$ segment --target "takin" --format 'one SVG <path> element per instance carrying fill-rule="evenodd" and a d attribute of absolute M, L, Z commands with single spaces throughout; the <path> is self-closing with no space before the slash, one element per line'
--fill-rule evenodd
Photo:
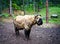
<path fill-rule="evenodd" d="M 32 26 L 36 24 L 39 26 L 43 24 L 43 23 L 42 19 L 40 15 L 25 15 L 23 16 L 19 15 L 17 16 L 16 16 L 13 22 L 14 23 L 15 31 L 16 35 L 19 35 L 19 30 L 24 30 L 25 37 L 28 39 L 29 39 L 29 37 L 31 30 Z"/>

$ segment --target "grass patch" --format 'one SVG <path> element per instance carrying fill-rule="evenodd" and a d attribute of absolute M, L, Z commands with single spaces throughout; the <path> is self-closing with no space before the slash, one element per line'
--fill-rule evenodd
<path fill-rule="evenodd" d="M 48 8 L 49 10 L 49 23 L 60 24 L 60 7 L 50 7 Z M 43 18 L 43 22 L 46 23 L 46 8 L 42 8 L 40 12 L 38 13 L 41 14 Z M 29 14 L 33 14 L 34 12 L 34 10 L 30 7 L 28 8 L 24 8 L 28 10 L 24 12 L 27 12 Z M 53 14 L 57 14 L 58 16 L 58 18 L 51 18 L 52 13 Z M 7 13 L 3 13 L 2 16 L 7 18 L 8 16 L 9 18 L 9 14 Z M 1 16 L 1 15 L 0 14 L 0 16 Z M 15 16 L 14 15 L 14 17 L 15 17 Z"/>
<path fill-rule="evenodd" d="M 60 24 L 60 7 L 49 7 L 49 23 Z M 40 13 L 42 16 L 43 18 L 44 16 L 43 20 L 44 24 L 46 22 L 46 18 L 45 20 L 46 14 L 46 8 L 42 8 L 40 12 Z M 52 14 L 57 14 L 58 16 L 58 18 L 50 18 Z"/>
<path fill-rule="evenodd" d="M 1 14 L 0 15 L 1 17 L 8 18 L 9 16 L 9 14 L 7 13 L 3 13 Z"/>

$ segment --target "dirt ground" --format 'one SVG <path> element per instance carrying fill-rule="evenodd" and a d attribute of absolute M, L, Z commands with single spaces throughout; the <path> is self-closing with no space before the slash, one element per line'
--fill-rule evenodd
<path fill-rule="evenodd" d="M 20 30 L 19 36 L 16 36 L 15 33 L 14 26 L 12 22 L 9 22 L 10 20 L 6 22 L 0 22 L 0 44 L 60 44 L 60 26 L 49 24 L 50 25 L 43 24 L 43 26 L 38 26 L 36 25 L 31 28 L 31 31 L 30 36 L 31 40 L 26 41 L 24 35 L 24 30 Z M 44 25 L 45 25 L 45 26 L 44 27 Z M 49 28 L 49 26 L 50 26 L 50 27 Z"/>

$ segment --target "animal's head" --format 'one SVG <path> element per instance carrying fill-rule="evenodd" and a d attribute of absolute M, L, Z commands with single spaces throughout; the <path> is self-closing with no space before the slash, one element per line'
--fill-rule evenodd
<path fill-rule="evenodd" d="M 36 15 L 35 18 L 37 25 L 42 25 L 43 23 L 41 16 L 42 15 Z"/>

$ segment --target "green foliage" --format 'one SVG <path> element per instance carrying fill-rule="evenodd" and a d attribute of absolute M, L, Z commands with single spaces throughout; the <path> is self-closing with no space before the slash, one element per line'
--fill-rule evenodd
<path fill-rule="evenodd" d="M 2 17 L 8 18 L 9 16 L 9 14 L 7 13 L 2 13 Z"/>
<path fill-rule="evenodd" d="M 32 5 L 34 4 L 30 4 L 27 9 L 27 7 L 26 6 L 26 11 L 31 12 L 33 12 L 33 6 Z"/>
<path fill-rule="evenodd" d="M 49 22 L 52 23 L 56 24 L 60 24 L 60 8 L 58 7 L 49 7 Z M 45 20 L 46 16 L 46 8 L 42 8 L 42 10 L 40 12 L 41 16 L 42 15 L 44 23 L 45 21 L 46 23 L 46 18 Z M 53 14 L 57 14 L 58 16 L 58 18 L 51 18 L 52 13 Z"/>
<path fill-rule="evenodd" d="M 58 24 L 60 24 L 60 18 L 59 17 L 57 18 L 52 18 L 48 21 L 51 23 Z"/>
<path fill-rule="evenodd" d="M 1 2 L 1 5 L 0 6 L 3 7 L 2 9 L 8 8 L 9 6 L 9 0 L 1 0 L 0 4 Z"/>
<path fill-rule="evenodd" d="M 19 10 L 20 10 L 20 8 L 17 4 L 13 3 L 12 7 L 14 8 L 12 9 Z"/>
<path fill-rule="evenodd" d="M 49 12 L 50 16 L 52 14 L 60 14 L 60 7 L 49 7 Z"/>
<path fill-rule="evenodd" d="M 49 22 L 51 22 L 51 23 L 59 23 L 60 22 L 60 0 L 49 0 L 49 8 L 48 8 L 49 10 L 48 10 L 49 11 L 49 18 L 52 14 L 57 14 L 58 15 L 58 18 L 51 18 L 51 19 L 49 19 Z M 46 22 L 46 8 L 45 9 L 46 5 L 45 4 L 46 4 L 46 0 L 35 0 L 36 1 L 36 5 L 39 5 L 39 9 L 41 9 L 39 13 L 42 15 L 42 17 L 45 17 L 43 18 L 44 20 L 43 21 Z M 34 12 L 34 8 L 33 5 L 34 5 L 34 0 L 24 0 L 24 10 L 25 10 L 25 12 L 28 12 L 29 14 Z M 12 6 L 14 10 L 23 10 L 23 0 L 12 0 Z M 10 5 L 9 4 L 10 3 L 9 0 L 2 0 L 2 3 L 0 4 L 0 7 L 2 7 L 2 10 L 4 10 L 4 9 L 9 8 Z M 9 17 L 9 14 L 8 13 L 4 13 L 0 15 L 0 16 L 6 17 L 6 18 Z M 36 7 L 36 8 L 38 8 Z M 1 2 L 1 1 L 0 1 Z M 57 7 L 56 7 L 57 6 Z M 41 8 L 42 8 L 42 9 Z"/>
<path fill-rule="evenodd" d="M 49 7 L 48 9 L 49 13 L 49 16 L 53 14 L 60 14 L 60 7 Z M 40 12 L 41 15 L 44 16 L 46 15 L 46 8 L 42 8 Z"/>

